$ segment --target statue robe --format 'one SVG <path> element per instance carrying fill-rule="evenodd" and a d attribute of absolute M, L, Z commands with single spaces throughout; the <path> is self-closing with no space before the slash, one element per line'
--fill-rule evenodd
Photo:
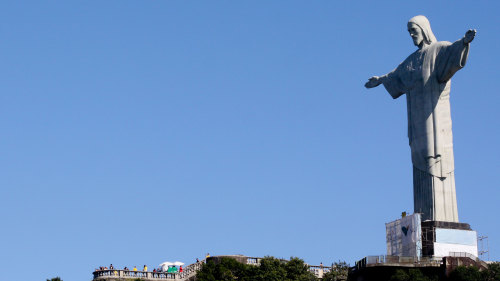
<path fill-rule="evenodd" d="M 415 212 L 423 213 L 421 218 L 425 219 L 458 222 L 454 176 L 454 165 L 451 116 L 449 99 L 450 89 L 450 78 L 459 70 L 465 66 L 469 49 L 469 44 L 464 44 L 462 39 L 453 43 L 447 42 L 435 42 L 420 49 L 412 54 L 394 70 L 388 74 L 383 84 L 391 96 L 395 99 L 406 93 L 408 117 L 408 134 L 412 161 L 414 168 L 414 188 Z"/>

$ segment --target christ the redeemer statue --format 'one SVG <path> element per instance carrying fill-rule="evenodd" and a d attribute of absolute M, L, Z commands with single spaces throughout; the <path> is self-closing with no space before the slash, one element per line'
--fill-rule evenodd
<path fill-rule="evenodd" d="M 386 75 L 371 77 L 365 85 L 366 88 L 372 88 L 382 84 L 394 99 L 406 93 L 408 117 L 408 135 L 413 166 L 414 206 L 414 213 L 421 213 L 422 220 L 458 222 L 458 217 L 454 173 L 454 163 L 450 106 L 450 79 L 459 70 L 464 67 L 467 60 L 470 42 L 475 38 L 476 30 L 468 30 L 464 37 L 453 43 L 442 41 L 437 41 L 431 29 L 428 19 L 423 16 L 416 16 L 408 21 L 408 30 L 418 50 L 413 53 L 395 69 Z"/>

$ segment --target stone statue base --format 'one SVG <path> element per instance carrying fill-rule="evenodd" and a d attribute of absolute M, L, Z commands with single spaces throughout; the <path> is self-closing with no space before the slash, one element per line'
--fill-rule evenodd
<path fill-rule="evenodd" d="M 465 223 L 438 221 L 421 221 L 422 237 L 422 255 L 435 257 L 454 256 L 466 253 L 478 257 L 477 239 L 477 235 L 476 231 L 472 230 L 469 224 Z"/>
<path fill-rule="evenodd" d="M 417 213 L 402 218 L 386 224 L 387 256 L 411 257 L 419 261 L 421 257 L 439 258 L 450 256 L 466 256 L 471 255 L 478 258 L 477 235 L 476 231 L 472 230 L 469 224 L 456 222 L 421 220 L 421 214 Z"/>

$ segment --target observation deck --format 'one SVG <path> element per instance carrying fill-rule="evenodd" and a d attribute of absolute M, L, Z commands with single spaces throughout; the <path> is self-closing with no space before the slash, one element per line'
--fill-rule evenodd
<path fill-rule="evenodd" d="M 98 270 L 93 272 L 93 281 L 115 281 L 140 279 L 146 281 L 170 280 L 187 281 L 194 280 L 197 271 L 201 269 L 206 260 L 203 260 L 189 265 L 183 268 L 183 272 L 170 273 L 166 272 L 138 271 L 118 269 Z M 225 257 L 233 258 L 243 263 L 256 266 L 260 265 L 260 260 L 263 258 L 255 257 L 248 257 L 240 255 L 235 255 L 231 256 L 213 256 L 208 259 L 219 259 Z M 323 274 L 331 271 L 332 267 L 320 265 L 321 266 L 309 265 L 309 271 L 313 273 L 317 278 L 322 278 Z"/>

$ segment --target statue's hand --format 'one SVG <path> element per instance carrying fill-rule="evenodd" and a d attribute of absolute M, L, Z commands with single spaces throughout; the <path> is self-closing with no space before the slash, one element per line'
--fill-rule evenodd
<path fill-rule="evenodd" d="M 472 42 L 475 37 L 476 33 L 476 30 L 475 29 L 471 29 L 467 31 L 463 39 L 464 43 L 464 44 L 468 44 L 468 43 Z"/>
<path fill-rule="evenodd" d="M 365 87 L 368 88 L 373 88 L 379 86 L 382 82 L 380 78 L 381 77 L 376 76 L 372 76 L 374 77 L 369 78 L 368 82 L 365 83 Z"/>

